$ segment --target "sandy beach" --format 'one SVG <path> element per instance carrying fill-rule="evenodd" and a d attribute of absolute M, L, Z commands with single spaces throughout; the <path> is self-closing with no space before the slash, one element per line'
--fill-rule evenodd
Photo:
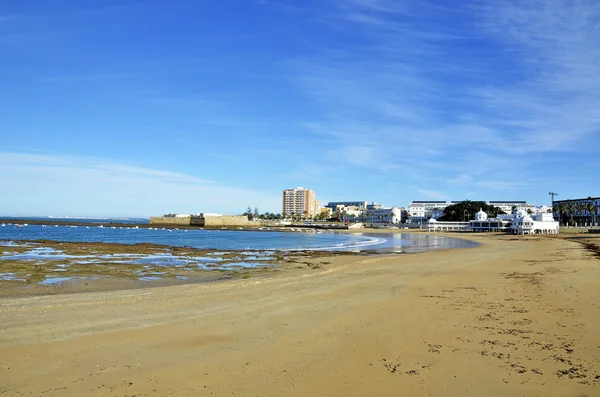
<path fill-rule="evenodd" d="M 459 235 L 482 243 L 478 248 L 398 255 L 307 258 L 316 266 L 287 269 L 267 277 L 141 289 L 22 297 L 0 298 L 0 396 L 405 396 L 600 396 L 600 260 L 593 250 L 600 242 L 599 237 L 587 237 L 585 241 L 529 236 Z"/>

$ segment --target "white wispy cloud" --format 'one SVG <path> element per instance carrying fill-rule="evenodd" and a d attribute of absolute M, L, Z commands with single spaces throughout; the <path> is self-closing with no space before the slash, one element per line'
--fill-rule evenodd
<path fill-rule="evenodd" d="M 0 172 L 2 184 L 10 190 L 11 194 L 0 197 L 0 206 L 5 214 L 30 214 L 49 215 L 54 214 L 126 216 L 147 216 L 171 212 L 191 213 L 206 212 L 241 213 L 247 204 L 260 206 L 262 210 L 277 211 L 280 206 L 279 192 L 271 194 L 233 187 L 199 176 L 126 164 L 119 162 L 87 157 L 0 152 Z"/>
<path fill-rule="evenodd" d="M 431 2 L 403 2 L 379 0 L 323 1 L 318 20 L 329 29 L 348 34 L 348 44 L 333 48 L 324 44 L 319 56 L 294 60 L 289 65 L 299 86 L 305 89 L 322 110 L 322 119 L 307 122 L 307 128 L 335 140 L 336 152 L 346 155 L 340 161 L 350 167 L 385 173 L 403 170 L 408 178 L 456 185 L 467 184 L 497 190 L 522 188 L 526 179 L 530 185 L 552 183 L 539 175 L 547 167 L 548 157 L 583 150 L 600 135 L 600 81 L 597 77 L 600 67 L 600 3 L 590 0 L 574 2 L 566 0 L 521 2 L 516 0 L 476 1 L 450 8 Z M 445 181 L 435 177 L 440 174 L 451 174 Z M 330 152 L 324 152 L 322 161 L 329 161 Z"/>

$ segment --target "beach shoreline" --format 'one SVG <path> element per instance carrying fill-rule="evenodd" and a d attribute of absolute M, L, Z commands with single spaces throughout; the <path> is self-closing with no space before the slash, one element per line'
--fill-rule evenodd
<path fill-rule="evenodd" d="M 195 283 L 219 282 L 242 278 L 264 277 L 290 269 L 319 268 L 331 257 L 344 256 L 386 255 L 402 253 L 412 253 L 434 249 L 447 249 L 444 244 L 455 246 L 475 244 L 464 238 L 445 240 L 424 238 L 423 234 L 387 233 L 383 230 L 364 229 L 362 233 L 372 236 L 387 236 L 389 240 L 382 245 L 340 248 L 286 249 L 234 249 L 196 248 L 185 245 L 173 245 L 144 242 L 136 243 L 61 241 L 48 239 L 0 241 L 0 298 L 15 296 L 49 295 L 122 289 L 133 289 Z M 406 239 L 417 239 L 413 242 L 406 242 Z M 402 242 L 395 237 L 402 237 Z"/>
<path fill-rule="evenodd" d="M 158 396 L 214 395 L 297 396 L 316 395 L 339 396 L 498 396 L 517 395 L 594 396 L 600 386 L 600 296 L 598 238 L 577 236 L 578 240 L 555 237 L 444 233 L 480 242 L 480 247 L 403 255 L 345 256 L 310 259 L 321 263 L 319 267 L 292 268 L 265 278 L 150 288 L 36 297 L 0 299 L 0 395 L 135 395 Z"/>

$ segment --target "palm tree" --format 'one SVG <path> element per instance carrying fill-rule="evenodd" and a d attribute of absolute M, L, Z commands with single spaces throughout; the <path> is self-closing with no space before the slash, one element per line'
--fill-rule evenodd
<path fill-rule="evenodd" d="M 578 212 L 580 223 L 581 226 L 583 223 L 583 213 L 587 208 L 587 206 L 583 203 L 578 203 L 576 207 Z"/>
<path fill-rule="evenodd" d="M 564 215 L 566 212 L 567 207 L 565 203 L 560 203 L 559 206 L 559 223 L 563 221 Z"/>
<path fill-rule="evenodd" d="M 591 225 L 593 226 L 595 222 L 595 220 L 594 218 L 592 222 L 592 215 L 596 213 L 597 211 L 594 202 L 590 201 L 591 202 L 588 202 L 586 207 L 590 216 L 591 221 Z M 595 216 L 594 217 L 595 219 Z"/>
<path fill-rule="evenodd" d="M 575 212 L 576 207 L 575 203 L 571 201 L 571 202 L 568 203 L 568 209 L 570 217 L 570 226 L 574 225 L 573 224 L 573 216 Z"/>

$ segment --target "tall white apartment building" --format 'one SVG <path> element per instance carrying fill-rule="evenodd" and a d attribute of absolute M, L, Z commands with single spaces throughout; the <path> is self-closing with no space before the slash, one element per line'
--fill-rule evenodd
<path fill-rule="evenodd" d="M 294 215 L 297 215 L 303 217 L 313 217 L 317 214 L 319 210 L 315 192 L 311 189 L 300 187 L 285 189 L 282 194 L 282 214 L 287 217 Z"/>

